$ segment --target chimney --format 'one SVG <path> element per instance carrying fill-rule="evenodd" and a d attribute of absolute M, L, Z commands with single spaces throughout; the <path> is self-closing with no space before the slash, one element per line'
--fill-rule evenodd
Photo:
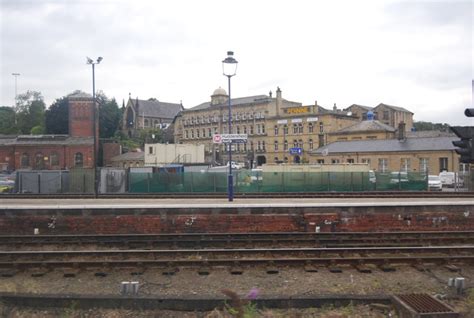
<path fill-rule="evenodd" d="M 406 139 L 405 131 L 405 127 L 406 125 L 403 121 L 399 123 L 398 128 L 398 140 L 401 141 Z"/>
<path fill-rule="evenodd" d="M 272 98 L 272 91 L 270 89 L 269 93 L 269 97 Z"/>
<path fill-rule="evenodd" d="M 336 113 L 337 109 L 336 102 L 335 104 L 334 102 L 333 111 L 335 111 Z"/>
<path fill-rule="evenodd" d="M 277 88 L 277 92 L 276 90 L 277 95 L 277 99 L 280 99 L 281 101 L 282 96 L 281 92 L 282 94 L 282 92 L 280 88 L 278 86 Z"/>
<path fill-rule="evenodd" d="M 281 91 L 279 87 L 277 87 L 276 94 L 276 113 L 278 117 L 280 113 L 280 109 L 282 106 L 282 95 Z"/>

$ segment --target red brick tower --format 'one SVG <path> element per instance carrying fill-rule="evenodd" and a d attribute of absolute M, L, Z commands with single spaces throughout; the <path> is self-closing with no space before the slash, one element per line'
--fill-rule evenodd
<path fill-rule="evenodd" d="M 93 98 L 89 94 L 83 93 L 77 93 L 69 96 L 69 135 L 72 137 L 94 137 L 94 105 Z M 97 118 L 95 127 L 96 131 L 96 138 L 95 143 L 96 151 L 98 151 L 99 129 L 98 122 L 98 118 Z"/>

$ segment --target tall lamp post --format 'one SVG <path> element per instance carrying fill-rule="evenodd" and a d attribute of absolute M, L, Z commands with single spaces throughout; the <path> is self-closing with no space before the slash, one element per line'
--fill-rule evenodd
<path fill-rule="evenodd" d="M 227 51 L 227 57 L 222 61 L 223 75 L 228 77 L 228 131 L 230 135 L 232 132 L 232 127 L 231 120 L 232 122 L 231 103 L 231 77 L 236 75 L 237 66 L 238 62 L 233 56 L 234 53 L 231 51 Z M 228 187 L 228 201 L 233 201 L 233 186 L 232 163 L 232 143 L 229 143 L 229 164 Z"/>
<path fill-rule="evenodd" d="M 97 198 L 98 192 L 98 178 L 97 174 L 98 160 L 98 146 L 97 139 L 98 141 L 97 130 L 97 119 L 98 117 L 96 103 L 95 77 L 95 65 L 100 63 L 103 59 L 102 57 L 98 57 L 96 61 L 92 60 L 91 58 L 87 57 L 87 64 L 90 64 L 92 67 L 92 81 L 93 87 L 92 85 L 93 93 L 93 122 L 94 126 L 93 128 L 94 146 L 93 150 L 94 158 L 94 193 Z"/>

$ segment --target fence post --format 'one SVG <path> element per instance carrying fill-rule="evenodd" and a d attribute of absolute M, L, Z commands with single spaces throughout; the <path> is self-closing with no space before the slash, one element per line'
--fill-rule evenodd
<path fill-rule="evenodd" d="M 38 189 L 38 193 L 41 194 L 41 176 L 39 171 L 37 174 Z"/>
<path fill-rule="evenodd" d="M 150 193 L 150 174 L 151 173 L 147 172 L 147 193 Z"/>
<path fill-rule="evenodd" d="M 331 186 L 330 177 L 330 173 L 328 170 L 327 175 L 327 179 L 328 191 L 331 191 Z"/>

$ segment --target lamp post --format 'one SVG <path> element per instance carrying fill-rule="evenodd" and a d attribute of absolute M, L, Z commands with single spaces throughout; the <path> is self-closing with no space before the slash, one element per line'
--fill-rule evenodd
<path fill-rule="evenodd" d="M 103 59 L 102 57 L 98 57 L 96 61 L 92 60 L 91 58 L 87 57 L 87 64 L 90 64 L 92 67 L 93 100 L 93 125 L 94 123 L 93 132 L 93 137 L 94 146 L 93 150 L 94 156 L 94 193 L 96 198 L 98 195 L 98 180 L 97 171 L 98 163 L 97 165 L 98 160 L 97 155 L 98 157 L 98 146 L 97 139 L 98 141 L 97 130 L 97 121 L 98 123 L 97 117 L 98 117 L 96 104 L 95 77 L 95 65 L 100 63 Z"/>
<path fill-rule="evenodd" d="M 231 51 L 227 51 L 227 57 L 222 61 L 223 75 L 228 78 L 228 130 L 230 135 L 232 132 L 232 127 L 231 120 L 232 122 L 231 103 L 231 77 L 236 75 L 237 66 L 238 62 L 233 56 L 234 53 Z M 229 143 L 229 164 L 228 187 L 228 201 L 233 201 L 233 186 L 232 163 L 232 143 Z"/>
<path fill-rule="evenodd" d="M 17 86 L 17 77 L 21 75 L 20 73 L 12 73 L 12 76 L 16 77 L 15 78 L 15 107 L 19 106 L 18 105 L 18 101 Z"/>

